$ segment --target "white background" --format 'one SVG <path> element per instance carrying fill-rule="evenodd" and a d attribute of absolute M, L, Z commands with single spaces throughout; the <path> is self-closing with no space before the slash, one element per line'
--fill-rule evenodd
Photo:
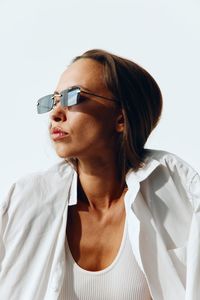
<path fill-rule="evenodd" d="M 160 124 L 150 137 L 145 147 L 165 150 L 175 153 L 193 166 L 196 170 L 200 171 L 200 137 L 199 132 L 200 86 L 199 82 L 200 64 L 200 4 L 198 0 L 165 0 L 137 0 L 70 0 L 28 0 L 0 0 L 0 83 L 1 87 L 0 108 L 1 115 L 0 120 L 1 137 L 0 146 L 0 200 L 15 180 L 28 173 L 43 170 L 60 160 L 54 151 L 48 137 L 48 115 L 36 115 L 36 103 L 38 98 L 54 91 L 60 74 L 70 62 L 73 57 L 93 48 L 101 48 L 133 60 L 141 65 L 151 73 L 158 83 L 162 91 L 164 100 L 164 108 Z"/>

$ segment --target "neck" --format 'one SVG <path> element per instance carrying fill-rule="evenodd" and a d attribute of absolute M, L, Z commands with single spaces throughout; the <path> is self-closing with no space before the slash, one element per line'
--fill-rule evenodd
<path fill-rule="evenodd" d="M 117 171 L 116 162 L 111 162 L 99 161 L 95 160 L 95 163 L 87 163 L 80 161 L 78 163 L 78 172 L 79 176 L 78 191 L 79 200 L 87 204 L 90 209 L 98 211 L 103 211 L 107 210 L 120 199 L 124 190 L 125 182 L 120 182 L 119 175 Z"/>

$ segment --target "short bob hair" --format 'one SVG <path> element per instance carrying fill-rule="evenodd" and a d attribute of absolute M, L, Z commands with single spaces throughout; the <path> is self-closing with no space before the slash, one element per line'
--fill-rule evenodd
<path fill-rule="evenodd" d="M 132 168 L 135 171 L 144 165 L 144 161 L 146 152 L 144 146 L 150 134 L 157 124 L 160 118 L 162 109 L 162 95 L 159 86 L 151 75 L 143 68 L 134 62 L 100 49 L 94 49 L 85 52 L 81 55 L 74 58 L 72 62 L 73 63 L 80 59 L 91 59 L 103 65 L 104 84 L 112 94 L 114 98 L 120 103 L 124 117 L 125 129 L 120 138 L 118 152 L 118 163 L 120 178 L 123 179 L 127 171 Z M 74 159 L 67 159 L 68 162 L 75 164 Z"/>

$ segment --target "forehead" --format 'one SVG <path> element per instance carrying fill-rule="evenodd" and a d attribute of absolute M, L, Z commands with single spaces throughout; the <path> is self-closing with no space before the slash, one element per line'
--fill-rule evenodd
<path fill-rule="evenodd" d="M 61 76 L 56 89 L 59 92 L 73 86 L 80 86 L 84 88 L 92 91 L 96 91 L 96 92 L 104 90 L 106 88 L 104 83 L 103 76 L 103 66 L 99 63 L 91 59 L 85 58 L 84 59 L 80 59 L 73 63 L 65 70 Z"/>

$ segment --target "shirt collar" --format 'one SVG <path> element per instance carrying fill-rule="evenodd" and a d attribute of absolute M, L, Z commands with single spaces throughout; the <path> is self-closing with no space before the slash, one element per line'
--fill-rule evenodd
<path fill-rule="evenodd" d="M 77 204 L 77 188 L 78 176 L 77 172 L 73 169 L 73 176 L 71 185 L 69 193 L 69 200 L 68 204 L 69 206 Z"/>
<path fill-rule="evenodd" d="M 147 157 L 145 160 L 144 165 L 143 167 L 139 169 L 135 172 L 134 172 L 136 177 L 137 177 L 138 182 L 144 181 L 145 179 L 149 177 L 152 172 L 160 165 L 160 163 L 159 161 L 154 159 L 151 157 Z"/>

